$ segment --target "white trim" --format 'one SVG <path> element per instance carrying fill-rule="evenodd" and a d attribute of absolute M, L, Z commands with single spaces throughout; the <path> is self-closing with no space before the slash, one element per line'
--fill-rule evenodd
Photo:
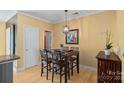
<path fill-rule="evenodd" d="M 97 72 L 97 68 L 85 65 L 80 64 L 80 70 L 83 70 L 84 72 L 84 70 L 93 72 Z"/>
<path fill-rule="evenodd" d="M 37 17 L 31 15 L 26 13 L 24 13 L 20 11 L 17 12 L 17 13 L 22 15 L 31 17 L 35 19 L 49 23 L 54 24 L 48 20 Z"/>
<path fill-rule="evenodd" d="M 93 15 L 101 13 L 107 11 L 105 10 L 98 10 L 100 11 L 92 12 L 87 14 L 81 15 L 77 17 L 73 18 L 68 18 L 68 21 L 70 21 L 74 19 L 78 19 L 84 17 Z M 61 20 L 57 22 L 53 22 L 53 24 L 57 24 L 65 22 L 63 21 L 65 20 Z"/>
<path fill-rule="evenodd" d="M 44 32 L 46 31 L 43 31 L 43 34 L 42 38 L 43 36 L 43 40 L 42 43 L 43 41 L 42 47 L 44 50 Z"/>
<path fill-rule="evenodd" d="M 17 60 L 14 60 L 13 65 L 13 71 L 16 72 L 17 72 Z"/>
<path fill-rule="evenodd" d="M 34 16 L 30 14 L 24 13 L 23 11 L 19 11 L 16 13 L 21 14 L 27 16 L 29 16 L 39 20 L 47 22 L 53 24 L 61 23 L 65 21 L 63 20 L 61 20 L 54 22 L 49 21 L 49 20 L 38 17 Z M 92 15 L 101 13 L 107 11 L 105 10 L 100 10 L 96 11 L 93 12 L 89 13 L 88 13 L 75 17 L 70 18 L 68 19 L 69 21 L 75 19 L 76 18 L 77 19 L 83 17 Z"/>
<path fill-rule="evenodd" d="M 17 14 L 17 10 L 4 10 L 4 11 L 8 11 L 9 12 L 9 14 L 7 14 L 7 16 L 4 18 L 3 19 L 0 19 L 0 21 L 5 22 L 9 21 L 14 16 Z M 10 13 L 10 12 L 12 12 Z"/>
<path fill-rule="evenodd" d="M 53 49 L 53 31 L 51 31 L 51 49 Z"/>
<path fill-rule="evenodd" d="M 25 68 L 23 67 L 19 67 L 21 68 L 17 68 L 17 72 L 20 72 L 25 70 Z"/>
<path fill-rule="evenodd" d="M 97 72 L 97 68 L 85 65 L 80 64 L 80 70 L 82 71 L 86 70 L 87 71 L 93 72 Z M 14 69 L 14 72 L 18 72 L 23 71 L 26 69 L 23 67 L 18 68 Z M 38 65 L 39 67 L 40 65 L 40 61 Z"/>
<path fill-rule="evenodd" d="M 12 14 L 11 13 L 5 21 L 6 23 L 8 21 L 17 14 L 17 11 L 15 9 Z"/>
<path fill-rule="evenodd" d="M 16 72 L 17 72 L 17 68 L 15 67 L 13 67 L 13 71 Z"/>
<path fill-rule="evenodd" d="M 15 67 L 14 72 L 20 72 L 25 70 L 25 68 L 23 67 L 18 67 L 20 68 L 16 68 Z"/>
<path fill-rule="evenodd" d="M 40 31 L 39 27 L 30 25 L 26 25 L 24 26 L 23 37 L 23 47 L 24 57 L 23 55 L 24 60 L 23 67 L 18 70 L 22 70 L 26 69 L 25 58 L 25 33 L 24 30 L 25 32 L 25 27 L 33 27 L 38 28 L 38 49 L 40 49 L 39 44 L 39 31 Z M 38 63 L 37 66 L 39 63 L 38 61 Z"/>
<path fill-rule="evenodd" d="M 45 30 L 44 32 L 43 30 L 43 49 L 44 47 L 44 35 L 45 31 L 47 31 L 51 32 L 51 50 L 53 47 L 53 31 L 49 30 Z"/>
<path fill-rule="evenodd" d="M 23 63 L 23 67 L 21 67 L 25 69 L 26 68 L 25 63 L 25 27 L 28 25 L 24 25 L 23 30 L 23 54 L 24 52 L 23 57 L 23 61 L 24 59 Z"/>

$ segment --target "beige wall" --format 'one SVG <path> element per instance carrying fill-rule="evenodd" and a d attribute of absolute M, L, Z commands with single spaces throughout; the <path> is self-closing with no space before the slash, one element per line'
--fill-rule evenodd
<path fill-rule="evenodd" d="M 118 41 L 118 43 L 120 47 L 121 50 L 124 51 L 124 11 L 117 11 L 117 30 L 118 30 L 116 34 L 117 34 L 118 38 L 119 43 Z M 123 61 L 123 58 L 122 59 Z"/>
<path fill-rule="evenodd" d="M 73 29 L 79 29 L 79 44 L 77 45 L 68 45 L 71 46 L 78 46 L 80 49 L 80 63 L 83 65 L 91 66 L 92 67 L 96 67 L 96 64 L 97 62 L 95 57 L 98 52 L 99 51 L 104 49 L 105 45 L 105 35 L 104 33 L 106 29 L 107 29 L 112 32 L 112 39 L 111 37 L 114 47 L 114 48 L 118 48 L 119 45 L 122 53 L 123 50 L 124 52 L 124 11 L 107 11 L 101 13 L 83 17 L 76 19 L 71 20 L 69 23 L 70 28 Z M 54 25 L 44 21 L 40 20 L 27 16 L 25 16 L 21 14 L 17 14 L 17 56 L 18 54 L 21 58 L 18 62 L 18 68 L 20 68 L 24 66 L 24 51 L 23 53 L 24 45 L 23 39 L 24 37 L 24 27 L 27 25 L 35 26 L 39 28 L 39 33 L 40 31 L 39 38 L 39 47 L 42 48 L 43 48 L 43 33 L 45 30 L 52 31 L 53 35 L 53 48 L 59 48 L 59 44 L 61 44 L 61 43 L 66 45 L 65 42 L 65 36 L 62 32 L 63 28 L 63 23 L 54 24 Z M 5 53 L 5 39 L 6 41 L 5 35 L 6 27 L 6 23 L 0 21 L 0 55 L 4 55 Z M 122 64 L 122 69 L 124 73 L 124 57 L 123 57 L 120 55 L 121 60 L 123 61 Z M 124 78 L 123 75 L 122 78 Z"/>
<path fill-rule="evenodd" d="M 124 11 L 117 11 L 117 28 L 118 34 L 117 32 L 119 42 L 118 43 L 119 46 L 122 53 L 123 52 L 124 54 Z M 122 61 L 122 70 L 123 74 L 122 72 L 123 83 L 124 81 L 124 58 L 121 54 L 120 57 Z"/>
<path fill-rule="evenodd" d="M 84 65 L 93 66 L 91 67 L 96 67 L 96 62 L 97 62 L 95 57 L 99 51 L 104 49 L 105 45 L 105 34 L 103 34 L 106 30 L 107 29 L 111 31 L 112 33 L 112 42 L 115 44 L 117 43 L 114 43 L 116 41 L 115 37 L 116 29 L 116 11 L 109 11 L 105 12 L 89 16 L 84 17 L 77 19 L 71 20 L 69 23 L 70 28 L 73 29 L 78 28 L 79 30 L 79 44 L 77 45 L 71 45 L 74 46 L 79 46 L 80 50 L 80 63 Z M 62 23 L 58 24 L 55 24 L 54 27 L 54 39 L 53 37 L 54 42 L 53 44 L 54 48 L 58 48 L 60 43 L 66 44 L 65 43 L 65 36 L 62 32 Z"/>
<path fill-rule="evenodd" d="M 104 49 L 105 45 L 105 35 L 104 33 L 106 29 L 110 30 L 112 33 L 112 41 L 114 45 L 114 48 L 118 47 L 118 44 L 123 52 L 124 50 L 124 25 L 124 11 L 107 11 L 102 13 L 91 15 L 92 16 L 87 16 L 72 20 L 69 23 L 70 28 L 73 29 L 79 29 L 79 44 L 77 45 L 70 45 L 73 46 L 79 46 L 80 50 L 80 63 L 83 65 L 87 65 L 92 67 L 96 67 L 96 62 L 97 62 L 95 57 L 98 52 L 99 51 Z M 24 65 L 24 54 L 23 50 L 24 44 L 23 40 L 24 36 L 24 28 L 26 25 L 30 25 L 38 27 L 40 32 L 39 36 L 39 47 L 42 48 L 43 48 L 43 31 L 47 30 L 52 31 L 53 31 L 53 47 L 55 48 L 59 48 L 59 44 L 63 43 L 64 45 L 65 43 L 65 35 L 61 32 L 63 28 L 64 23 L 55 24 L 53 25 L 47 22 L 40 20 L 27 16 L 25 16 L 21 14 L 17 14 L 17 55 L 19 55 L 21 58 L 18 63 L 18 67 L 23 67 Z M 0 22 L 0 55 L 6 54 L 5 53 L 5 30 L 6 26 L 5 22 Z M 124 59 L 121 55 L 120 57 L 123 62 L 122 61 L 123 67 L 123 72 L 124 70 Z"/>
<path fill-rule="evenodd" d="M 29 26 L 34 26 L 39 28 L 39 47 L 42 48 L 43 48 L 43 33 L 45 30 L 52 31 L 54 31 L 52 29 L 52 25 L 44 21 L 33 18 L 29 16 L 25 16 L 21 14 L 18 14 L 17 17 L 17 56 L 18 54 L 21 58 L 18 62 L 18 67 L 23 67 L 24 65 L 24 51 L 23 53 L 24 49 L 24 28 L 26 25 Z"/>
<path fill-rule="evenodd" d="M 6 29 L 5 31 L 6 27 L 6 26 L 5 22 L 1 22 L 0 20 L 0 55 L 5 55 L 5 48 L 6 50 L 5 43 L 5 33 Z"/>

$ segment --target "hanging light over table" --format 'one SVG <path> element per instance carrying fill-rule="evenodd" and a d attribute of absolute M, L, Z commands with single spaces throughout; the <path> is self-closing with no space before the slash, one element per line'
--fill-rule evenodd
<path fill-rule="evenodd" d="M 63 33 L 67 34 L 65 33 L 69 32 L 69 28 L 68 24 L 67 20 L 68 22 L 67 15 L 68 10 L 65 10 L 65 25 L 63 31 Z"/>

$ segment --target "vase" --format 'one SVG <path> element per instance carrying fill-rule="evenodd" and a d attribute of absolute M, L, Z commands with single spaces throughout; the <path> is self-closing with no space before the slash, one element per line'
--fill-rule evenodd
<path fill-rule="evenodd" d="M 109 49 L 105 49 L 104 51 L 105 55 L 110 55 L 110 50 Z"/>

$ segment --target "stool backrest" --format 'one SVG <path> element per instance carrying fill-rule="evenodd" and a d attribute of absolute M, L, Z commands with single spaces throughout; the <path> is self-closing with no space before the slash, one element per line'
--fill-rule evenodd
<path fill-rule="evenodd" d="M 52 59 L 55 61 L 59 61 L 61 58 L 61 52 L 59 51 L 52 51 Z"/>
<path fill-rule="evenodd" d="M 42 49 L 41 51 L 40 49 L 40 55 L 42 59 L 47 60 L 48 56 L 47 50 L 46 49 Z"/>
<path fill-rule="evenodd" d="M 69 47 L 67 46 L 63 46 L 63 50 L 69 50 Z"/>
<path fill-rule="evenodd" d="M 79 47 L 70 47 L 70 51 L 71 50 L 79 51 Z"/>

